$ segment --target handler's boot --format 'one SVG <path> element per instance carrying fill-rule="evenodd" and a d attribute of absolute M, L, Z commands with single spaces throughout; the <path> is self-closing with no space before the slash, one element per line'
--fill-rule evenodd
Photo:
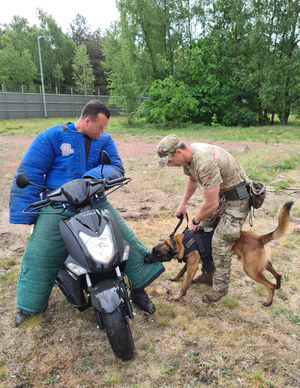
<path fill-rule="evenodd" d="M 211 303 L 219 301 L 220 299 L 228 293 L 228 290 L 220 291 L 218 291 L 212 288 L 210 291 L 202 296 L 202 301 L 205 303 Z"/>
<path fill-rule="evenodd" d="M 202 272 L 202 274 L 196 277 L 192 280 L 192 283 L 203 283 L 212 285 L 213 275 L 213 273 L 210 273 Z"/>
<path fill-rule="evenodd" d="M 37 313 L 31 312 L 24 310 L 20 308 L 19 307 L 15 317 L 15 325 L 17 326 L 21 325 L 24 321 L 30 317 L 39 314 Z"/>
<path fill-rule="evenodd" d="M 154 313 L 156 310 L 154 303 L 151 301 L 148 295 L 144 289 L 137 291 L 132 290 L 131 292 L 131 296 L 132 302 L 133 302 L 138 305 L 141 309 L 149 313 L 150 314 Z"/>

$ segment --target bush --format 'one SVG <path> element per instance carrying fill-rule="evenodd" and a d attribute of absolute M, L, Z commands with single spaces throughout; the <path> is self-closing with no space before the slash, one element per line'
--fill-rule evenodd
<path fill-rule="evenodd" d="M 245 127 L 256 126 L 257 122 L 256 113 L 252 112 L 249 108 L 245 107 L 235 106 L 234 107 L 227 111 L 225 113 L 222 119 L 222 125 L 227 126 L 231 126 L 236 127 L 234 126 Z"/>
<path fill-rule="evenodd" d="M 158 80 L 154 82 L 149 91 L 149 99 L 143 102 L 144 107 L 146 107 L 147 113 L 146 117 L 149 122 L 154 123 L 160 123 L 173 122 L 174 125 L 179 122 L 188 122 L 198 109 L 198 101 L 193 96 L 188 86 L 181 81 L 176 81 L 173 76 L 171 76 L 163 80 Z M 140 112 L 144 109 L 141 107 Z"/>

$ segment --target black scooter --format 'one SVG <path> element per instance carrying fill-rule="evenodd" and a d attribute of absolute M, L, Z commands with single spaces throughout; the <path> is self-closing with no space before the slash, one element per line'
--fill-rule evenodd
<path fill-rule="evenodd" d="M 130 182 L 132 178 L 123 178 L 107 181 L 102 173 L 102 179 L 76 179 L 68 182 L 49 194 L 48 188 L 41 186 L 46 190 L 47 198 L 29 205 L 22 213 L 27 214 L 36 214 L 39 209 L 50 205 L 55 211 L 47 214 L 61 213 L 67 210 L 66 204 L 70 205 L 76 214 L 71 217 L 60 221 L 60 230 L 69 254 L 55 281 L 71 305 L 81 311 L 93 306 L 100 329 L 105 329 L 112 349 L 116 356 L 124 360 L 132 358 L 134 354 L 134 343 L 128 322 L 128 318 L 133 319 L 134 315 L 130 299 L 130 282 L 124 272 L 129 253 L 129 244 L 122 238 L 117 224 L 110 211 L 93 209 L 92 204 L 93 198 L 109 190 L 107 195 Z M 16 181 L 18 187 L 24 188 L 30 185 L 41 187 L 30 182 L 26 174 L 22 173 L 17 176 Z M 110 164 L 110 159 L 106 152 L 102 150 L 102 164 Z"/>

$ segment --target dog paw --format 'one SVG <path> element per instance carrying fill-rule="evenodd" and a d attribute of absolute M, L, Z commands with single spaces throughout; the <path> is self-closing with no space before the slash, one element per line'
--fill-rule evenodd
<path fill-rule="evenodd" d="M 263 304 L 264 307 L 268 307 L 272 305 L 272 302 L 269 303 L 265 302 Z"/>
<path fill-rule="evenodd" d="M 169 301 L 179 301 L 180 297 L 179 295 L 174 295 L 169 297 Z"/>
<path fill-rule="evenodd" d="M 171 278 L 168 279 L 173 282 L 177 280 L 177 277 L 173 277 Z"/>

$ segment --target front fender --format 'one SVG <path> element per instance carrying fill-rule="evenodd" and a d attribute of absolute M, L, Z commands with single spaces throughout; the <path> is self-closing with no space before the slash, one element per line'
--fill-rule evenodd
<path fill-rule="evenodd" d="M 102 313 L 111 313 L 115 311 L 119 307 L 121 303 L 124 298 L 124 289 L 122 284 L 119 280 L 115 279 L 107 279 L 102 281 L 92 288 L 91 293 L 92 306 Z"/>

